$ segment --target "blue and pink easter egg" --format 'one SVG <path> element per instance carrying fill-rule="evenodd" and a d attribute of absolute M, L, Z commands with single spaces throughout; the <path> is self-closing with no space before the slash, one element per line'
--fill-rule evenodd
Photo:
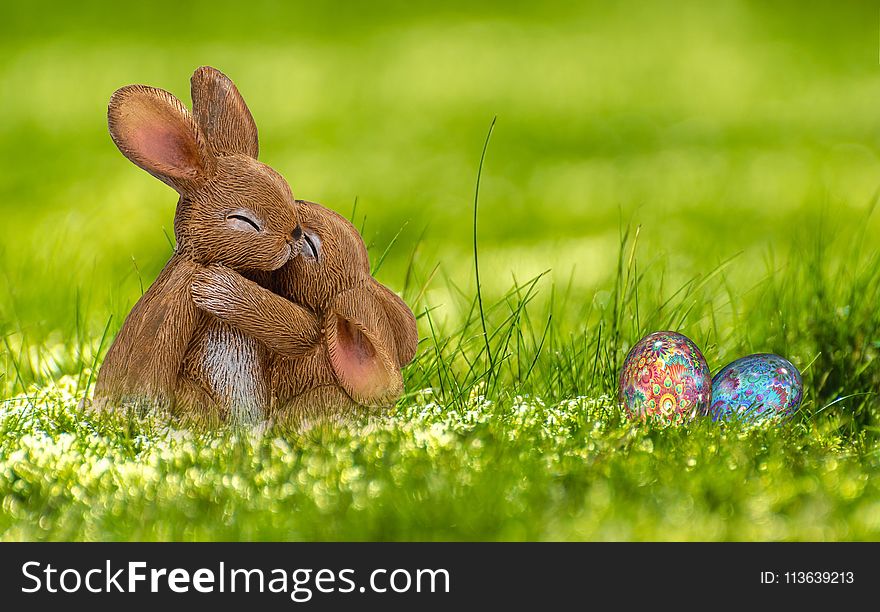
<path fill-rule="evenodd" d="M 644 337 L 632 347 L 624 361 L 619 380 L 619 401 L 629 418 L 654 419 L 676 424 L 691 420 L 698 415 L 707 415 L 710 406 L 711 380 L 710 371 L 700 350 L 689 338 L 676 332 L 660 331 Z"/>
<path fill-rule="evenodd" d="M 736 360 L 721 369 L 713 378 L 711 415 L 714 421 L 738 420 L 750 423 L 756 423 L 775 418 L 783 420 L 788 418 L 796 412 L 800 405 L 803 397 L 803 388 L 801 374 L 794 365 L 783 357 L 773 354 L 753 354 Z"/>

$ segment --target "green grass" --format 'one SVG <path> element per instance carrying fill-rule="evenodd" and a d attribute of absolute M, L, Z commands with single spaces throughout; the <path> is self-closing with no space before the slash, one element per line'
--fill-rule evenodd
<path fill-rule="evenodd" d="M 660 4 L 462 3 L 428 14 L 401 2 L 373 3 L 371 11 L 253 2 L 246 13 L 213 3 L 166 21 L 163 11 L 122 13 L 96 3 L 44 11 L 12 7 L 0 27 L 0 211 L 4 216 L 0 261 L 0 532 L 3 539 L 402 539 L 827 540 L 880 538 L 880 310 L 880 258 L 876 204 L 880 177 L 876 10 L 856 3 L 807 10 L 799 3 L 691 3 L 678 14 Z M 215 64 L 237 80 L 261 127 L 261 157 L 288 177 L 296 193 L 351 215 L 368 241 L 377 277 L 402 294 L 419 317 L 420 353 L 404 373 L 407 393 L 390 415 L 301 433 L 181 432 L 158 420 L 131 422 L 85 414 L 77 405 L 91 390 L 102 356 L 131 306 L 168 258 L 174 198 L 168 189 L 121 158 L 106 134 L 105 105 L 114 88 L 135 81 L 165 87 L 187 101 L 187 76 L 201 63 Z M 805 401 L 795 420 L 780 427 L 720 427 L 704 419 L 677 429 L 628 422 L 613 402 L 620 363 L 635 340 L 657 329 L 676 329 L 701 345 L 712 371 L 747 353 L 770 351 L 785 355 L 804 372 Z M 483 164 L 480 149 L 495 115 L 497 120 Z M 481 185 L 475 219 L 474 184 L 480 169 Z"/>
<path fill-rule="evenodd" d="M 752 338 L 805 364 L 806 401 L 794 421 L 778 427 L 721 427 L 705 418 L 681 428 L 627 422 L 613 400 L 616 370 L 632 340 L 648 329 L 694 327 L 715 370 L 720 362 L 717 300 L 726 294 L 723 270 L 693 280 L 659 305 L 624 241 L 619 275 L 607 301 L 577 306 L 563 289 L 550 288 L 551 303 L 535 307 L 541 278 L 517 286 L 502 299 L 485 306 L 486 339 L 476 297 L 459 296 L 469 316 L 455 330 L 437 327 L 426 304 L 421 321 L 429 329 L 415 363 L 405 372 L 408 395 L 388 416 L 300 432 L 182 432 L 159 420 L 132 421 L 84 414 L 77 406 L 92 378 L 90 369 L 40 383 L 8 403 L 0 424 L 2 439 L 0 528 L 8 539 L 416 539 L 640 539 L 659 540 L 876 539 L 880 532 L 880 447 L 877 443 L 877 341 L 880 318 L 875 307 L 880 289 L 877 262 L 854 259 L 838 269 L 811 263 L 809 256 L 740 297 L 734 337 L 724 343 L 746 352 Z M 59 347 L 54 355 L 38 347 L 22 347 L 13 363 L 17 372 L 32 354 L 31 370 L 48 372 L 67 349 Z M 568 311 L 587 323 L 581 329 L 561 322 Z M 801 312 L 797 320 L 780 323 L 780 312 Z"/>
<path fill-rule="evenodd" d="M 4 502 L 0 523 L 9 539 L 302 539 L 306 540 L 471 539 L 874 539 L 879 531 L 877 455 L 860 456 L 852 446 L 794 431 L 720 429 L 704 422 L 683 430 L 623 425 L 607 399 L 574 399 L 553 407 L 525 397 L 494 405 L 475 393 L 457 410 L 445 407 L 426 393 L 393 416 L 374 423 L 292 437 L 211 436 L 167 430 L 157 423 L 119 424 L 84 420 L 70 407 L 71 397 L 62 387 L 41 396 L 39 416 L 20 424 L 3 465 Z"/>

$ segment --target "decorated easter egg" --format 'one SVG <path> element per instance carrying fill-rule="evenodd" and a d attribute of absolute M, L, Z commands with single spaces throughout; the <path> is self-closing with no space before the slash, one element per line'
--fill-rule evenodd
<path fill-rule="evenodd" d="M 753 354 L 736 360 L 721 369 L 714 377 L 712 383 L 712 401 L 711 414 L 714 421 L 740 420 L 752 423 L 761 422 L 774 417 L 784 419 L 791 416 L 799 407 L 803 396 L 802 378 L 796 367 L 783 357 L 773 354 Z"/>
<path fill-rule="evenodd" d="M 697 415 L 707 415 L 710 404 L 711 382 L 710 371 L 700 350 L 689 338 L 676 332 L 660 331 L 648 335 L 635 344 L 629 352 L 624 362 L 619 378 L 619 400 L 628 417 L 646 419 L 650 417 L 673 423 L 680 423 L 692 419 Z"/>

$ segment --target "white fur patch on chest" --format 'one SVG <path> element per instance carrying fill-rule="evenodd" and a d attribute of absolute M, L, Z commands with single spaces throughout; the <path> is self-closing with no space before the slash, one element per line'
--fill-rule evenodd
<path fill-rule="evenodd" d="M 212 325 L 205 337 L 202 347 L 202 359 L 207 375 L 207 381 L 214 396 L 229 409 L 230 423 L 238 425 L 254 425 L 263 420 L 268 402 L 265 387 L 262 383 L 264 377 L 259 357 L 259 347 L 256 341 L 223 324 Z"/>

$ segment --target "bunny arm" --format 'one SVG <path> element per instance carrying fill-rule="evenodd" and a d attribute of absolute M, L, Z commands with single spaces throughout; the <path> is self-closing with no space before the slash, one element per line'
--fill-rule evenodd
<path fill-rule="evenodd" d="M 132 398 L 143 399 L 166 406 L 174 403 L 174 391 L 180 367 L 200 314 L 190 297 L 189 290 L 192 276 L 200 267 L 178 255 L 174 255 L 148 290 L 137 303 L 127 318 L 107 354 L 100 370 L 95 395 L 98 401 L 128 400 Z"/>
<path fill-rule="evenodd" d="M 314 314 L 301 306 L 274 293 L 230 269 L 220 265 L 211 265 L 201 269 L 194 275 L 191 286 L 192 299 L 197 307 L 227 323 L 263 343 L 273 352 L 290 357 L 302 356 L 313 351 L 321 339 L 320 323 Z"/>

